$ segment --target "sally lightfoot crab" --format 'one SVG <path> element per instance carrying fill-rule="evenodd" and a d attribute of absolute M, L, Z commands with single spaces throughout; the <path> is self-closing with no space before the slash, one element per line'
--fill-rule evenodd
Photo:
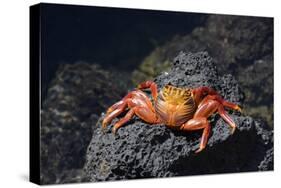
<path fill-rule="evenodd" d="M 147 81 L 140 84 L 136 90 L 130 92 L 120 101 L 112 105 L 108 110 L 103 120 L 102 127 L 105 128 L 107 124 L 111 122 L 112 120 L 123 112 L 128 110 L 127 114 L 113 126 L 113 133 L 116 133 L 117 129 L 119 128 L 131 119 L 135 114 L 144 121 L 150 124 L 157 124 L 161 123 L 166 125 L 167 127 L 184 131 L 191 131 L 203 129 L 202 137 L 200 142 L 200 146 L 196 153 L 202 151 L 206 146 L 211 128 L 210 124 L 208 121 L 208 117 L 217 112 L 232 129 L 231 133 L 234 133 L 236 127 L 235 123 L 226 112 L 224 108 L 225 107 L 235 110 L 241 111 L 240 106 L 225 100 L 214 90 L 208 87 L 200 87 L 192 89 L 188 88 L 180 88 L 170 85 L 166 85 L 158 94 L 156 82 L 151 81 Z M 150 89 L 152 95 L 153 103 L 149 98 L 142 90 Z"/>

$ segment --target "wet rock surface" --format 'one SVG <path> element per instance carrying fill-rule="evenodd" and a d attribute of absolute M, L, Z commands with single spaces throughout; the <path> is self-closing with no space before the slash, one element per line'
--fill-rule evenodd
<path fill-rule="evenodd" d="M 42 105 L 41 118 L 41 184 L 63 183 L 80 182 L 85 181 L 83 167 L 85 160 L 86 149 L 91 139 L 94 126 L 98 119 L 101 112 L 109 105 L 109 101 L 117 100 L 125 94 L 126 90 L 124 85 L 113 85 L 113 80 L 117 78 L 121 80 L 121 77 L 114 73 L 110 73 L 102 69 L 95 64 L 89 64 L 80 62 L 75 64 L 63 64 L 58 70 L 54 79 L 51 83 L 46 98 Z M 126 83 L 124 80 L 122 83 Z"/>
<path fill-rule="evenodd" d="M 99 181 L 140 178 L 163 177 L 203 174 L 220 173 L 241 172 L 273 169 L 273 131 L 262 122 L 257 121 L 250 117 L 239 113 L 228 110 L 228 112 L 237 125 L 237 130 L 232 136 L 230 133 L 230 127 L 216 114 L 209 119 L 212 125 L 212 129 L 206 149 L 198 154 L 193 153 L 198 149 L 202 131 L 186 132 L 181 132 L 170 129 L 161 124 L 157 125 L 150 125 L 135 117 L 125 125 L 119 129 L 115 136 L 111 133 L 112 126 L 118 121 L 118 117 L 109 125 L 105 131 L 101 130 L 101 123 L 103 116 L 100 117 L 93 131 L 92 139 L 88 147 L 85 166 L 84 167 L 86 178 L 91 181 Z M 192 87 L 207 86 L 216 89 L 225 99 L 238 104 L 243 104 L 244 99 L 237 82 L 232 75 L 226 75 L 220 76 L 212 59 L 206 52 L 192 53 L 181 53 L 173 60 L 173 64 L 167 72 L 164 72 L 155 78 L 159 89 L 168 83 L 180 87 Z"/>
<path fill-rule="evenodd" d="M 213 58 L 214 63 L 216 64 L 219 71 L 234 75 L 243 91 L 245 95 L 244 108 L 245 112 L 255 118 L 261 118 L 265 120 L 269 126 L 273 127 L 273 38 L 273 18 L 253 17 L 236 16 L 226 15 L 210 15 L 207 20 L 204 26 L 196 27 L 191 34 L 183 36 L 178 35 L 164 45 L 160 46 L 153 51 L 150 55 L 145 58 L 143 62 L 136 71 L 134 71 L 132 79 L 136 84 L 147 79 L 152 79 L 162 71 L 169 69 L 169 64 L 178 53 L 183 50 L 192 52 L 207 51 Z"/>

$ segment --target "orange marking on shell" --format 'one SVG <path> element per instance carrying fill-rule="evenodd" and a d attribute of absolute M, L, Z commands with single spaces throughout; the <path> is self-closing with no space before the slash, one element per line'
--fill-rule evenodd
<path fill-rule="evenodd" d="M 196 109 L 195 101 L 194 100 L 190 89 L 182 88 L 178 88 L 170 85 L 166 85 L 160 92 L 159 96 L 156 103 L 155 108 L 158 115 L 167 125 L 177 126 L 182 124 L 192 118 L 194 113 Z"/>
<path fill-rule="evenodd" d="M 171 104 L 179 105 L 182 104 L 188 100 L 191 96 L 191 91 L 190 89 L 180 88 L 175 87 L 170 85 L 168 85 L 164 87 L 162 91 L 164 98 L 165 101 Z"/>

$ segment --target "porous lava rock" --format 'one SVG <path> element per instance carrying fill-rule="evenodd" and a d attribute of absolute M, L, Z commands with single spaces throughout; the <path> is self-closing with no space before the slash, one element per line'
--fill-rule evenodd
<path fill-rule="evenodd" d="M 104 130 L 100 129 L 104 113 L 99 119 L 93 131 L 92 139 L 88 147 L 85 166 L 84 167 L 86 178 L 91 181 L 98 181 L 128 179 L 159 177 L 165 177 L 189 175 L 238 172 L 265 170 L 273 170 L 273 131 L 263 124 L 263 122 L 257 121 L 250 117 L 239 113 L 227 110 L 231 117 L 235 122 L 237 126 L 235 133 L 231 135 L 230 128 L 217 113 L 209 118 L 212 126 L 212 129 L 206 149 L 196 155 L 195 151 L 198 149 L 202 131 L 186 132 L 177 131 L 169 128 L 162 124 L 154 125 L 148 124 L 136 117 L 135 117 L 122 127 L 118 131 L 115 136 L 111 131 L 112 127 L 122 116 L 117 118 Z M 171 84 L 178 87 L 193 87 L 206 86 L 211 87 L 218 91 L 226 100 L 239 104 L 243 106 L 243 96 L 234 77 L 230 75 L 219 75 L 215 65 L 207 52 L 189 53 L 181 52 L 173 61 L 171 68 L 166 72 L 162 73 L 154 79 L 160 89 L 167 84 Z"/>
<path fill-rule="evenodd" d="M 79 62 L 72 64 L 62 64 L 57 71 L 55 76 L 48 88 L 46 99 L 42 102 L 40 138 L 41 159 L 40 178 L 42 184 L 81 182 L 85 180 L 83 173 L 83 169 L 87 147 L 92 137 L 92 129 L 97 121 L 101 112 L 110 104 L 108 101 L 117 100 L 127 92 L 125 85 L 114 84 L 113 79 L 123 79 L 115 73 L 106 71 L 96 64 L 91 64 L 84 62 Z M 126 83 L 124 80 L 122 83 Z"/>

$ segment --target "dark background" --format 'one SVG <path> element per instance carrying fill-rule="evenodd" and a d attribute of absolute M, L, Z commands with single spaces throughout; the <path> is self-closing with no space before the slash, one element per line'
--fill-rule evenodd
<path fill-rule="evenodd" d="M 203 24 L 208 16 L 204 14 L 142 10 L 134 9 L 112 8 L 81 6 L 46 4 L 41 5 L 42 17 L 42 66 L 42 81 L 43 97 L 45 96 L 48 85 L 53 77 L 59 65 L 64 63 L 71 64 L 80 61 L 85 61 L 88 63 L 96 63 L 101 65 L 105 68 L 121 69 L 124 71 L 133 71 L 154 48 L 164 43 L 176 35 L 184 35 L 189 33 L 196 27 Z"/>

